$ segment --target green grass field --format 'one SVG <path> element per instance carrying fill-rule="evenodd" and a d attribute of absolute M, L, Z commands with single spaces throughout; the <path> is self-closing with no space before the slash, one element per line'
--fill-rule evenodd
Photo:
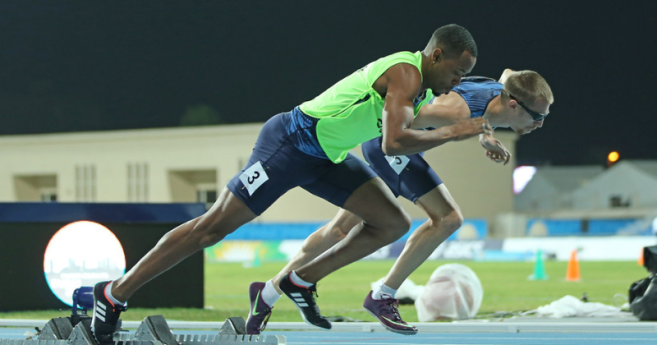
<path fill-rule="evenodd" d="M 579 297 L 586 292 L 590 301 L 613 305 L 613 296 L 618 293 L 626 295 L 631 282 L 648 276 L 646 270 L 635 262 L 579 262 L 582 280 L 578 282 L 565 282 L 567 262 L 545 262 L 545 268 L 550 280 L 544 281 L 528 281 L 527 277 L 533 272 L 533 262 L 462 262 L 473 270 L 481 280 L 484 291 L 483 303 L 478 316 L 498 311 L 520 311 L 531 310 L 567 295 Z M 249 305 L 247 290 L 249 282 L 267 280 L 283 267 L 283 263 L 266 263 L 257 268 L 243 268 L 241 264 L 215 264 L 205 265 L 205 309 L 131 309 L 122 315 L 122 319 L 137 321 L 149 315 L 162 314 L 169 320 L 210 321 L 221 321 L 230 316 L 247 316 Z M 325 316 L 344 316 L 367 321 L 375 321 L 372 317 L 362 310 L 362 301 L 370 289 L 370 283 L 384 276 L 392 265 L 393 261 L 363 261 L 344 268 L 323 280 L 318 286 L 319 298 L 317 302 Z M 276 305 L 270 321 L 302 321 L 296 309 L 284 296 Z M 29 312 L 0 312 L 0 319 L 46 319 L 67 315 L 67 311 L 33 311 Z M 417 285 L 424 285 L 437 267 L 448 262 L 432 261 L 424 264 L 410 277 Z M 400 307 L 403 318 L 410 322 L 418 321 L 414 305 Z"/>

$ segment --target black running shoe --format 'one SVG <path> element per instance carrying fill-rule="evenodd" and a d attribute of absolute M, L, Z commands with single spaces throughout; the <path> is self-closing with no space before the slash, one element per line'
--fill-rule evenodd
<path fill-rule="evenodd" d="M 114 305 L 107 297 L 104 290 L 109 281 L 103 281 L 105 282 L 100 282 L 95 285 L 93 291 L 94 302 L 93 315 L 91 326 L 92 333 L 98 342 L 102 345 L 114 345 L 113 335 L 117 330 L 117 326 L 121 312 L 126 310 L 127 306 Z"/>
<path fill-rule="evenodd" d="M 320 310 L 315 301 L 315 297 L 317 294 L 315 285 L 308 288 L 294 284 L 291 280 L 288 274 L 282 278 L 279 284 L 280 289 L 292 300 L 300 312 L 302 317 L 306 323 L 325 329 L 331 329 L 332 326 L 329 320 L 320 314 Z"/>

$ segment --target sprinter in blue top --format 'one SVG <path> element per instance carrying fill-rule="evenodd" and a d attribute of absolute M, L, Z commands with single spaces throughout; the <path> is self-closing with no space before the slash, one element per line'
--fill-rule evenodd
<path fill-rule="evenodd" d="M 421 207 L 430 218 L 411 234 L 402 253 L 381 284 L 366 296 L 363 306 L 388 330 L 403 334 L 415 334 L 417 329 L 402 320 L 397 309 L 396 293 L 403 281 L 425 261 L 437 247 L 461 226 L 464 219 L 460 209 L 441 180 L 424 159 L 421 153 L 403 156 L 386 156 L 382 150 L 380 137 L 362 144 L 363 154 L 370 166 L 388 185 L 396 197 L 400 195 Z M 552 91 L 544 78 L 534 71 L 519 71 L 505 70 L 499 81 L 483 77 L 466 77 L 448 93 L 434 98 L 430 103 L 423 106 L 412 124 L 412 129 L 430 129 L 434 131 L 449 131 L 449 126 L 468 118 L 483 117 L 491 126 L 510 128 L 519 134 L 526 134 L 542 126 L 553 99 Z M 333 220 L 306 239 L 300 252 L 276 277 L 266 283 L 252 282 L 250 289 L 251 308 L 247 322 L 248 330 L 260 330 L 271 313 L 271 308 L 281 294 L 278 288 L 280 279 L 289 272 L 308 263 L 332 247 L 346 236 L 362 219 L 342 208 Z M 481 134 L 479 140 L 488 158 L 495 162 L 507 164 L 512 155 L 492 134 Z M 547 113 L 540 113 L 537 109 L 541 109 Z"/>
<path fill-rule="evenodd" d="M 498 96 L 503 91 L 503 84 L 491 78 L 483 77 L 466 77 L 461 79 L 462 84 L 452 89 L 452 91 L 460 95 L 464 100 L 468 106 L 471 114 L 470 117 L 478 117 L 483 116 L 490 101 Z"/>
<path fill-rule="evenodd" d="M 386 183 L 397 197 L 401 196 L 415 203 L 422 196 L 442 183 L 440 179 L 423 158 L 423 152 L 415 155 L 399 156 L 386 156 L 381 149 L 381 138 L 375 138 L 362 145 L 363 156 L 373 169 Z M 445 101 L 459 105 L 466 104 L 471 118 L 483 116 L 490 102 L 499 98 L 504 86 L 494 79 L 483 77 L 467 77 L 461 79 L 461 85 L 454 88 L 449 96 L 434 98 L 430 101 L 430 105 L 425 106 L 423 117 L 435 110 L 436 116 L 442 116 L 440 113 L 442 106 Z M 497 146 L 497 154 L 507 162 L 511 154 L 495 139 L 488 139 L 484 143 Z M 429 126 L 431 130 L 436 129 Z M 490 148 L 493 154 L 494 149 Z M 414 127 L 418 126 L 414 122 Z M 408 172 L 402 174 L 404 170 Z"/>

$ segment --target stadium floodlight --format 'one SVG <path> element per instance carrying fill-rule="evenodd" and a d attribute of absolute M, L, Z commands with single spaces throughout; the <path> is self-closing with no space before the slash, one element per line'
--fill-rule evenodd
<path fill-rule="evenodd" d="M 617 151 L 613 151 L 609 153 L 607 159 L 607 166 L 610 167 L 618 161 L 620 157 L 619 153 Z"/>

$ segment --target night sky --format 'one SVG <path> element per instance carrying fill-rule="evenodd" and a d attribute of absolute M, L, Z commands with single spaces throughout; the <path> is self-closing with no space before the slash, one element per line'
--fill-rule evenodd
<path fill-rule="evenodd" d="M 129 1 L 46 1 L 8 0 L 0 2 L 0 135 L 180 126 L 185 109 L 198 105 L 213 107 L 225 123 L 263 122 L 278 112 L 286 111 L 315 96 L 345 76 L 373 60 L 400 50 L 422 50 L 435 28 L 453 22 L 469 28 L 479 47 L 479 60 L 472 74 L 498 77 L 504 68 L 537 70 L 549 81 L 556 99 L 544 127 L 518 141 L 517 164 L 603 164 L 610 150 L 619 150 L 622 159 L 657 159 L 655 136 L 657 118 L 651 100 L 657 97 L 655 53 L 657 37 L 657 5 L 655 1 L 411 1 L 389 0 L 367 1 Z"/>

